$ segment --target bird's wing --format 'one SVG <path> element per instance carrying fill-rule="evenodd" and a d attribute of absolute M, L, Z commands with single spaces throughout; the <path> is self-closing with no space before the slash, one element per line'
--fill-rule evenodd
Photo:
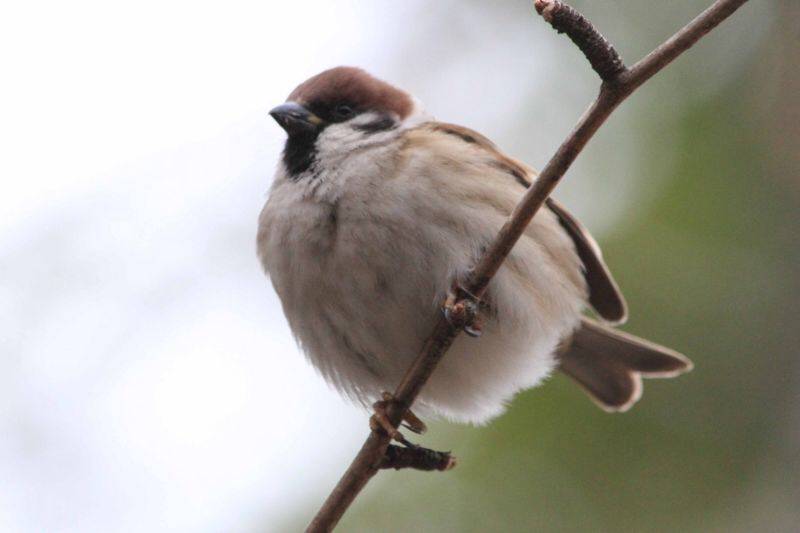
<path fill-rule="evenodd" d="M 559 203 L 552 198 L 548 198 L 545 206 L 556 215 L 561 225 L 573 242 L 583 266 L 583 274 L 589 289 L 589 303 L 601 318 L 608 322 L 616 324 L 624 322 L 627 317 L 627 306 L 619 288 L 603 259 L 599 246 L 585 227 Z M 509 174 L 522 186 L 529 188 L 537 173 L 530 167 L 502 153 L 494 143 L 484 136 L 466 127 L 440 122 L 429 122 L 422 127 L 457 137 L 465 142 L 480 148 L 490 153 L 495 166 Z"/>
<path fill-rule="evenodd" d="M 618 324 L 624 322 L 627 317 L 627 306 L 624 298 L 609 269 L 603 260 L 602 253 L 598 245 L 586 228 L 557 201 L 551 197 L 546 200 L 546 206 L 556 214 L 562 226 L 570 236 L 575 246 L 584 268 L 584 274 L 589 290 L 589 302 L 598 315 L 606 321 L 611 323 Z"/>

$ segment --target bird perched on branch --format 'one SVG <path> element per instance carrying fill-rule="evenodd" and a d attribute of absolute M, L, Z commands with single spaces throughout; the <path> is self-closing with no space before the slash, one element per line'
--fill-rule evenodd
<path fill-rule="evenodd" d="M 268 198 L 259 219 L 257 243 L 259 257 L 276 290 L 292 330 L 309 360 L 342 394 L 367 405 L 395 387 L 420 350 L 446 300 L 497 233 L 537 174 L 529 167 L 503 154 L 489 139 L 467 128 L 433 120 L 413 96 L 356 68 L 337 67 L 302 82 L 271 115 L 289 135 Z M 600 249 L 584 227 L 558 202 L 548 198 L 489 285 L 480 305 L 480 323 L 467 331 L 477 338 L 459 336 L 420 394 L 414 410 L 460 422 L 483 423 L 500 414 L 516 392 L 535 386 L 558 368 L 576 381 L 606 411 L 626 411 L 641 397 L 641 377 L 672 377 L 691 369 L 692 363 L 679 353 L 611 328 L 626 319 L 626 304 L 601 255 Z M 583 316 L 587 308 L 593 309 L 600 322 Z"/>

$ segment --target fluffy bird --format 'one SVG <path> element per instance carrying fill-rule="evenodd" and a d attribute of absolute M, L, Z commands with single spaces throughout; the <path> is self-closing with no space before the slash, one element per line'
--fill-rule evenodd
<path fill-rule="evenodd" d="M 483 135 L 461 126 L 435 121 L 415 97 L 357 68 L 337 66 L 302 82 L 271 115 L 289 135 L 266 203 L 258 220 L 257 253 L 282 303 L 289 325 L 311 363 L 344 395 L 364 404 L 380 399 L 383 391 L 393 390 L 424 343 L 454 283 L 463 280 L 537 175 L 530 167 L 505 155 Z M 484 299 L 481 337 L 459 336 L 422 391 L 414 407 L 418 413 L 478 425 L 501 414 L 516 392 L 536 386 L 557 368 L 575 380 L 606 411 L 626 411 L 641 397 L 641 377 L 672 377 L 691 369 L 692 363 L 680 353 L 611 328 L 626 319 L 626 304 L 592 236 L 562 205 L 550 198 L 533 220 L 489 286 Z M 590 307 L 600 321 L 583 316 Z"/>

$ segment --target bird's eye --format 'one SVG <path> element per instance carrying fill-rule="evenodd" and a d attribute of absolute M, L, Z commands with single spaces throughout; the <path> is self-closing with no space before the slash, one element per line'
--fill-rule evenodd
<path fill-rule="evenodd" d="M 352 107 L 346 104 L 340 104 L 335 107 L 334 111 L 337 117 L 338 118 L 344 120 L 351 118 L 354 115 L 355 111 Z"/>

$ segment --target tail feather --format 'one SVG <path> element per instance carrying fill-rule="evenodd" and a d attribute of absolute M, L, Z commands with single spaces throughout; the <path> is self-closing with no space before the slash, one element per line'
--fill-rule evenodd
<path fill-rule="evenodd" d="M 642 389 L 641 377 L 654 378 L 670 378 L 689 371 L 693 366 L 690 360 L 678 352 L 623 332 L 615 330 L 590 319 L 584 318 L 580 327 L 560 350 L 560 369 L 582 386 L 599 406 L 608 412 L 625 412 L 641 397 Z"/>

